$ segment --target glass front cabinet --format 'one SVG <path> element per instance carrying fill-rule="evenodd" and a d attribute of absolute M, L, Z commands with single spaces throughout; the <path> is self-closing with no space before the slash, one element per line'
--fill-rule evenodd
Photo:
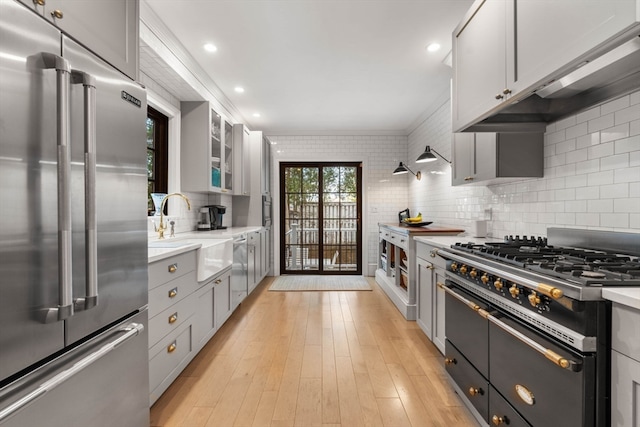
<path fill-rule="evenodd" d="M 209 102 L 181 102 L 181 186 L 184 191 L 233 193 L 233 125 L 214 110 Z"/>

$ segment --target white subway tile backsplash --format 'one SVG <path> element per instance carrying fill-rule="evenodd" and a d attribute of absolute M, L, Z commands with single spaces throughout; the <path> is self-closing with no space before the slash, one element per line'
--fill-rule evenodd
<path fill-rule="evenodd" d="M 598 199 L 600 196 L 600 186 L 589 186 L 587 187 L 576 188 L 576 200 L 589 200 Z"/>
<path fill-rule="evenodd" d="M 596 172 L 600 171 L 600 163 L 598 159 L 594 159 L 576 163 L 576 174 L 584 174 Z"/>
<path fill-rule="evenodd" d="M 640 120 L 635 120 L 631 122 L 630 123 L 630 136 L 633 136 L 640 135 Z"/>
<path fill-rule="evenodd" d="M 592 146 L 588 148 L 588 159 L 594 159 L 613 155 L 614 151 L 614 142 L 609 142 L 605 143 L 603 142 L 598 145 Z"/>
<path fill-rule="evenodd" d="M 573 200 L 565 202 L 565 212 L 578 212 L 583 213 L 587 212 L 587 201 L 585 200 Z"/>
<path fill-rule="evenodd" d="M 632 121 L 640 119 L 640 103 L 639 103 L 615 112 L 614 117 L 614 121 L 615 125 L 632 122 Z"/>
<path fill-rule="evenodd" d="M 631 167 L 640 166 L 640 151 L 638 151 L 630 153 L 629 162 L 629 166 Z"/>
<path fill-rule="evenodd" d="M 587 200 L 587 208 L 588 212 L 593 213 L 613 213 L 613 199 L 604 199 L 602 200 Z"/>
<path fill-rule="evenodd" d="M 586 148 L 582 148 L 584 149 L 580 149 L 566 153 L 566 155 L 565 159 L 567 164 L 570 164 L 584 161 L 588 159 L 588 149 Z"/>
<path fill-rule="evenodd" d="M 600 131 L 604 129 L 612 127 L 614 124 L 614 115 L 613 113 L 605 115 L 589 120 L 588 125 L 588 132 L 590 133 Z"/>
<path fill-rule="evenodd" d="M 601 143 L 618 140 L 629 136 L 629 123 L 623 123 L 616 126 L 602 130 L 601 133 Z"/>
<path fill-rule="evenodd" d="M 576 225 L 579 226 L 596 227 L 600 225 L 600 215 L 595 213 L 576 213 Z"/>
<path fill-rule="evenodd" d="M 625 229 L 629 227 L 629 214 L 623 213 L 612 213 L 610 214 L 606 213 L 600 215 L 600 226 L 607 227 L 621 228 Z"/>
<path fill-rule="evenodd" d="M 601 116 L 601 109 L 600 105 L 590 109 L 582 112 L 577 115 L 576 118 L 577 123 L 587 122 L 593 119 L 597 118 Z"/>
<path fill-rule="evenodd" d="M 615 170 L 614 183 L 630 182 L 640 181 L 640 167 L 628 167 L 630 168 L 619 169 Z"/>
<path fill-rule="evenodd" d="M 587 135 L 588 131 L 588 126 L 587 122 L 584 122 L 568 128 L 566 130 L 566 138 L 571 139 Z"/>
<path fill-rule="evenodd" d="M 628 183 L 629 187 L 629 197 L 640 197 L 640 181 L 636 182 Z"/>
<path fill-rule="evenodd" d="M 614 211 L 620 213 L 640 213 L 640 198 L 627 198 L 625 199 L 618 199 L 614 200 Z"/>
<path fill-rule="evenodd" d="M 635 229 L 640 229 L 640 214 L 630 214 L 629 217 L 629 227 L 632 229 L 637 230 Z"/>
<path fill-rule="evenodd" d="M 606 157 L 603 157 L 600 161 L 600 169 L 603 171 L 621 168 L 629 167 L 629 154 L 625 153 L 625 154 L 614 155 Z"/>
<path fill-rule="evenodd" d="M 576 140 L 574 139 L 569 139 L 569 140 L 557 143 L 555 146 L 556 148 L 555 152 L 558 154 L 566 153 L 572 151 L 576 150 Z"/>
<path fill-rule="evenodd" d="M 588 182 L 587 180 L 589 186 L 594 186 L 610 184 L 614 183 L 614 171 L 605 171 L 601 172 L 592 173 L 588 175 Z"/>
<path fill-rule="evenodd" d="M 621 183 L 623 184 L 618 184 L 604 185 L 600 186 L 600 190 L 603 199 L 606 198 L 618 199 L 619 198 L 625 198 L 629 197 L 629 183 Z"/>
<path fill-rule="evenodd" d="M 601 115 L 606 115 L 610 113 L 622 110 L 630 106 L 630 99 L 628 95 L 608 102 L 601 105 Z"/>
<path fill-rule="evenodd" d="M 615 154 L 617 154 L 629 152 L 640 151 L 640 135 L 636 135 L 625 138 L 615 141 L 614 146 Z"/>
<path fill-rule="evenodd" d="M 594 133 L 589 133 L 585 135 L 580 136 L 576 138 L 576 148 L 580 149 L 581 148 L 586 148 L 600 143 L 600 132 L 592 132 Z"/>

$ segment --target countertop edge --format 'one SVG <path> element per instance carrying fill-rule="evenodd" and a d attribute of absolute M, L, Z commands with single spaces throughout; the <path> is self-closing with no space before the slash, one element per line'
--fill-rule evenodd
<path fill-rule="evenodd" d="M 610 301 L 624 305 L 635 309 L 640 310 L 640 288 L 607 287 L 602 289 L 602 297 Z"/>
<path fill-rule="evenodd" d="M 423 235 L 412 237 L 417 243 L 422 243 L 441 248 L 448 248 L 452 245 L 459 242 L 463 242 L 465 243 L 470 242 L 478 244 L 482 244 L 490 242 L 498 242 L 503 240 L 501 239 L 490 237 L 475 237 L 463 234 L 452 236 L 435 236 Z"/>
<path fill-rule="evenodd" d="M 173 248 L 148 248 L 148 264 L 154 263 L 170 257 L 182 254 L 187 252 L 196 250 L 201 247 L 201 244 L 196 243 Z M 150 250 L 158 251 L 154 255 L 149 255 Z"/>

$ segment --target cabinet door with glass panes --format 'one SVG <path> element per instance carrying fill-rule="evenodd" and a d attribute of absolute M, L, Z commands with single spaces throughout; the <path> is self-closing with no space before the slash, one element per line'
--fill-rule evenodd
<path fill-rule="evenodd" d="M 208 102 L 181 102 L 181 183 L 183 191 L 206 192 L 231 192 L 233 188 L 232 183 L 233 151 L 232 124 L 215 111 Z"/>

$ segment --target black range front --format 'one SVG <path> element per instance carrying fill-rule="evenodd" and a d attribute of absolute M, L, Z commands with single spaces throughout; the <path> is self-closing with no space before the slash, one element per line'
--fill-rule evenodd
<path fill-rule="evenodd" d="M 562 287 L 560 282 L 547 280 L 492 261 L 479 261 L 477 257 L 451 250 L 440 250 L 439 255 L 447 259 L 447 281 L 438 285 L 446 292 L 446 343 L 445 360 L 446 368 L 458 392 L 475 411 L 474 415 L 482 422 L 493 425 L 586 427 L 607 425 L 609 418 L 609 352 L 610 304 L 601 300 L 579 300 L 568 295 L 571 291 Z"/>

